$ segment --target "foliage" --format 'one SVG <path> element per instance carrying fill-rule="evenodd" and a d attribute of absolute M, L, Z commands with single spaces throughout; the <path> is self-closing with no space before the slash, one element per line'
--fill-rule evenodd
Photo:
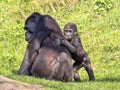
<path fill-rule="evenodd" d="M 99 12 L 104 11 L 108 11 L 112 9 L 114 5 L 113 6 L 113 1 L 111 0 L 97 0 L 95 3 L 95 8 L 93 9 L 96 9 L 94 10 Z"/>
<path fill-rule="evenodd" d="M 0 3 L 0 13 L 1 11 L 0 18 L 0 74 L 18 80 L 34 84 L 40 84 L 47 88 L 45 89 L 51 90 L 49 89 L 56 90 L 86 90 L 84 89 L 93 90 L 119 90 L 120 86 L 120 72 L 119 68 L 120 64 L 119 59 L 120 61 L 120 44 L 119 40 L 120 34 L 120 14 L 119 10 L 120 6 L 120 1 L 118 0 L 63 0 L 10 0 L 1 0 Z M 25 20 L 30 14 L 35 11 L 39 12 L 43 14 L 48 14 L 55 18 L 59 24 L 62 29 L 67 22 L 73 22 L 77 24 L 79 36 L 81 37 L 82 43 L 91 60 L 92 67 L 95 74 L 96 80 L 96 82 L 86 82 L 88 81 L 88 77 L 84 69 L 79 70 L 79 73 L 81 77 L 82 81 L 81 83 L 71 82 L 68 83 L 55 81 L 51 81 L 43 79 L 33 77 L 25 76 L 21 76 L 17 75 L 18 70 L 23 58 L 26 47 L 26 43 L 24 39 L 24 32 L 23 28 Z"/>

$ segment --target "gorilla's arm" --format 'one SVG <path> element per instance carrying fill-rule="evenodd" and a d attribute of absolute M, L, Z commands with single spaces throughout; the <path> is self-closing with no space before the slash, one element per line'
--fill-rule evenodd
<path fill-rule="evenodd" d="M 40 46 L 44 39 L 48 36 L 49 32 L 40 32 L 38 33 L 37 34 L 37 35 L 29 45 L 28 43 L 27 49 L 25 53 L 24 58 L 19 70 L 18 74 L 26 75 L 30 75 L 31 73 L 30 74 L 31 67 L 35 59 L 39 53 Z"/>
<path fill-rule="evenodd" d="M 37 51 L 38 52 L 41 46 L 40 47 L 41 44 L 48 35 L 49 35 L 50 31 L 40 31 L 40 33 L 39 31 L 33 40 L 33 45 L 34 51 Z"/>
<path fill-rule="evenodd" d="M 62 40 L 62 43 L 61 44 L 65 46 L 69 49 L 69 51 L 73 53 L 77 51 L 77 50 L 70 42 L 66 40 Z"/>
<path fill-rule="evenodd" d="M 38 54 L 38 52 L 34 52 L 33 47 L 31 44 L 28 44 L 24 57 L 21 65 L 19 70 L 18 74 L 25 75 L 31 75 L 30 71 L 32 64 L 37 56 Z"/>
<path fill-rule="evenodd" d="M 80 39 L 77 35 L 76 37 L 74 37 L 72 41 L 75 43 L 68 42 L 70 41 L 66 40 L 62 40 L 61 44 L 65 46 L 69 49 L 70 52 L 75 53 L 80 45 L 82 45 L 80 43 Z"/>

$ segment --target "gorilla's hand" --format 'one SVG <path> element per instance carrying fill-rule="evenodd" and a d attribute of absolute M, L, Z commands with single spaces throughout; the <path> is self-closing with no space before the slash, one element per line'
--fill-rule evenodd
<path fill-rule="evenodd" d="M 62 44 L 62 40 L 61 40 L 57 38 L 58 39 L 55 39 L 56 46 L 57 45 L 61 45 Z"/>

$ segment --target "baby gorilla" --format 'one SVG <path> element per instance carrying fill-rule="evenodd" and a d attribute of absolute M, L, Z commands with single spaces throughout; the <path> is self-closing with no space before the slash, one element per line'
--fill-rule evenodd
<path fill-rule="evenodd" d="M 63 36 L 64 36 L 66 40 L 63 40 L 61 41 L 57 39 L 56 42 L 58 45 L 63 45 L 67 47 L 71 54 L 72 58 L 75 62 L 73 65 L 74 71 L 74 80 L 76 81 L 80 81 L 80 77 L 77 71 L 82 67 L 84 67 L 88 74 L 89 78 L 90 81 L 94 81 L 95 80 L 93 72 L 91 67 L 90 60 L 86 52 L 83 47 L 79 36 L 78 35 L 77 30 L 77 26 L 73 23 L 67 23 L 64 28 Z"/>

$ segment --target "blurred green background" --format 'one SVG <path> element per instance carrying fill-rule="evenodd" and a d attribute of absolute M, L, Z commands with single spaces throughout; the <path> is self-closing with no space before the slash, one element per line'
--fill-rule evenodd
<path fill-rule="evenodd" d="M 44 89 L 53 90 L 87 90 L 85 89 L 92 90 L 119 90 L 120 86 L 120 31 L 120 0 L 0 0 L 0 75 L 3 75 L 13 79 L 34 84 L 38 84 L 42 85 L 46 88 Z M 88 77 L 83 67 L 79 72 L 82 82 L 78 83 L 74 82 L 75 81 L 67 83 L 55 81 L 51 81 L 39 78 L 24 76 L 17 75 L 18 70 L 22 61 L 26 48 L 27 42 L 24 40 L 24 36 L 25 30 L 23 29 L 24 23 L 26 19 L 32 12 L 38 12 L 42 14 L 48 14 L 52 16 L 59 24 L 62 30 L 67 21 L 68 22 L 73 22 L 77 25 L 78 29 L 79 36 L 81 37 L 82 43 L 91 60 L 92 67 L 95 75 L 96 81 L 94 82 L 88 82 Z"/>

